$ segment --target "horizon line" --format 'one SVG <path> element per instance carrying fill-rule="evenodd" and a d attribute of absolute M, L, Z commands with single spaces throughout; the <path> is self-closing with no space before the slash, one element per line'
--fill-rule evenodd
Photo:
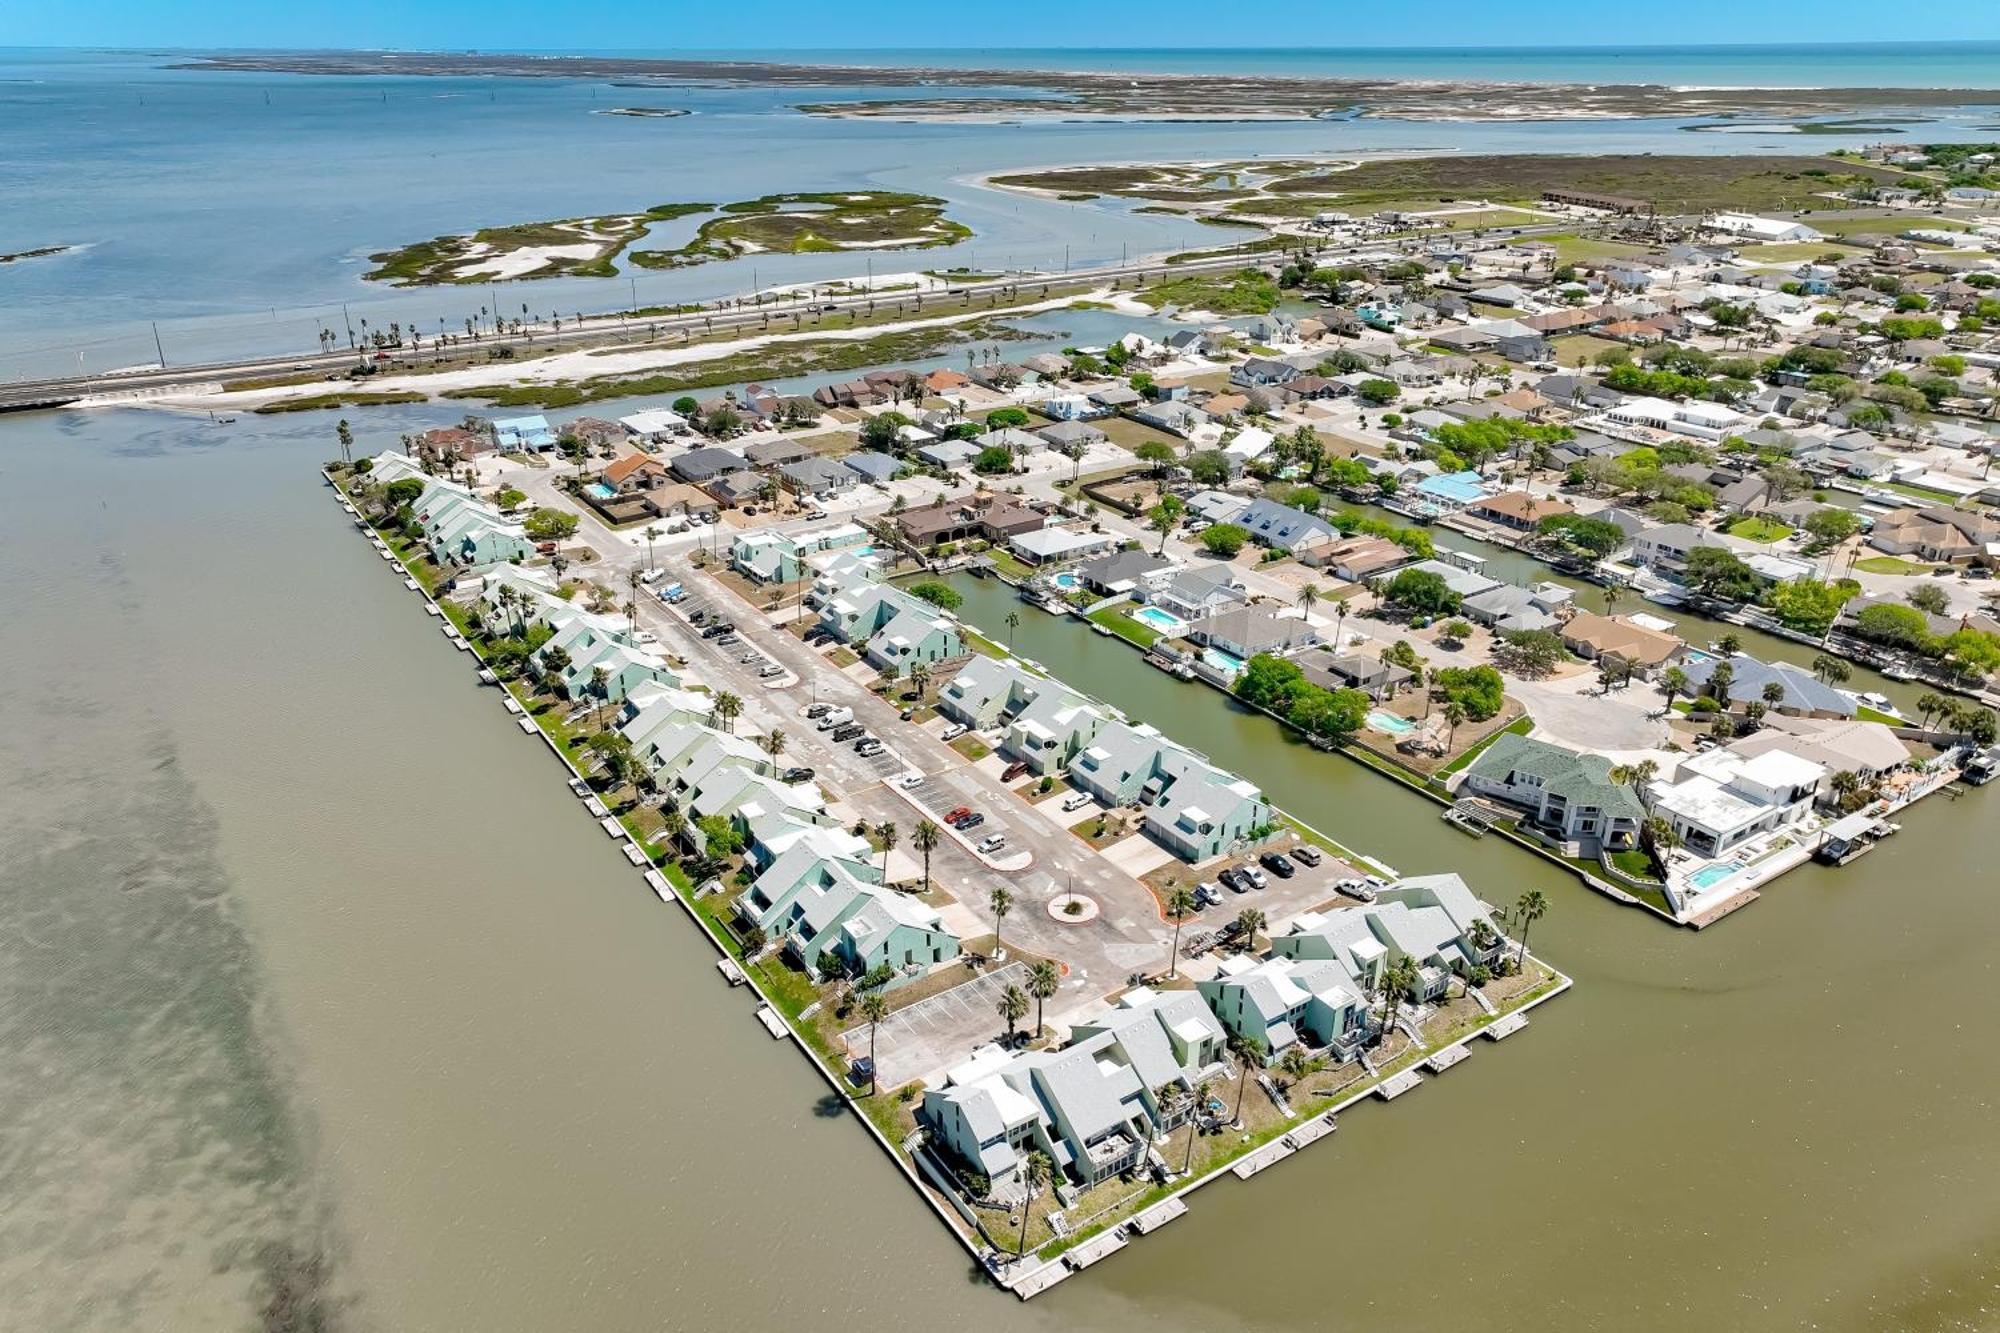
<path fill-rule="evenodd" d="M 862 46 L 602 46 L 576 47 L 336 45 L 206 45 L 176 46 L 156 43 L 127 46 L 102 44 L 0 44 L 0 50 L 72 51 L 131 54 L 153 52 L 352 53 L 450 55 L 507 54 L 587 55 L 668 51 L 696 54 L 740 53 L 754 49 L 773 53 L 952 52 L 956 53 L 1205 52 L 1220 54 L 1319 53 L 1626 51 L 1668 52 L 1679 51 L 1832 50 L 1858 48 L 1945 46 L 1962 47 L 2000 46 L 2000 34 L 1987 38 L 1932 37 L 1877 40 L 1642 43 L 1584 42 L 1449 45 L 1377 43 L 1333 46 L 1233 46 L 1208 44 L 1035 46 L 956 44 L 935 45 L 897 44 Z"/>

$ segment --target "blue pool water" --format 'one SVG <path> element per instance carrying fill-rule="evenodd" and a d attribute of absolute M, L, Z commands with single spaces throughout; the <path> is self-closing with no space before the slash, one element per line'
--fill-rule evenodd
<path fill-rule="evenodd" d="M 1745 868 L 1740 861 L 1729 861 L 1706 866 L 1689 877 L 1689 881 L 1694 887 L 1702 889 L 1709 888 Z"/>
<path fill-rule="evenodd" d="M 1202 660 L 1210 667 L 1233 675 L 1241 672 L 1245 665 L 1243 659 L 1229 652 L 1216 648 L 1208 648 L 1203 651 Z"/>
<path fill-rule="evenodd" d="M 1416 729 L 1416 724 L 1404 718 L 1378 710 L 1371 710 L 1366 716 L 1367 725 L 1378 731 L 1397 736 L 1408 734 Z"/>
<path fill-rule="evenodd" d="M 1069 592 L 1082 586 L 1080 578 L 1076 574 L 1066 571 L 1055 574 L 1052 579 L 1055 586 Z"/>
<path fill-rule="evenodd" d="M 1187 622 L 1159 608 L 1149 606 L 1138 609 L 1131 614 L 1133 618 L 1165 635 L 1177 636 L 1187 629 Z"/>
<path fill-rule="evenodd" d="M 609 499 L 615 497 L 617 493 L 614 487 L 601 482 L 594 482 L 587 485 L 585 489 L 590 494 L 602 499 Z"/>
<path fill-rule="evenodd" d="M 1429 478 L 1418 484 L 1419 494 L 1463 505 L 1469 504 L 1484 497 L 1489 491 L 1477 472 L 1463 471 Z"/>

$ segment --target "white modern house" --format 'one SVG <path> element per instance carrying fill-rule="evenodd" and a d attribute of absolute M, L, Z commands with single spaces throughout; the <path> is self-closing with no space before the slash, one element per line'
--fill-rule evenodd
<path fill-rule="evenodd" d="M 1661 781 L 1653 784 L 1652 813 L 1668 821 L 1684 849 L 1703 859 L 1718 858 L 1759 835 L 1797 822 L 1810 813 L 1821 784 L 1829 775 L 1823 766 L 1783 749 L 1771 749 L 1749 756 L 1724 748 L 1683 760 L 1671 784 Z"/>

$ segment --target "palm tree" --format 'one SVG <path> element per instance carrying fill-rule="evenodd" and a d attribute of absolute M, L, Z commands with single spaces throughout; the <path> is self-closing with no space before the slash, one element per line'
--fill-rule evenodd
<path fill-rule="evenodd" d="M 1190 1118 L 1187 1151 L 1184 1161 L 1183 1174 L 1188 1174 L 1191 1169 L 1191 1160 L 1198 1129 L 1197 1118 L 1213 1092 L 1213 1079 L 1205 1077 L 1197 1082 L 1191 1090 L 1191 1095 L 1194 1105 L 1194 1110 Z"/>
<path fill-rule="evenodd" d="M 1932 716 L 1947 712 L 1950 706 L 1949 702 L 1936 693 L 1927 692 L 1920 696 L 1917 702 L 1923 727 L 1928 730 Z"/>
<path fill-rule="evenodd" d="M 1546 913 L 1548 906 L 1548 898 L 1538 889 L 1530 889 L 1521 895 L 1516 905 L 1516 917 L 1521 923 L 1521 928 L 1517 966 L 1524 966 L 1526 944 L 1530 927 Z"/>
<path fill-rule="evenodd" d="M 1412 990 L 1418 979 L 1414 962 L 1407 956 L 1402 956 L 1385 968 L 1380 982 L 1384 1005 L 1384 1015 L 1382 1027 L 1382 1041 L 1387 1041 L 1399 1012 L 1403 998 Z"/>
<path fill-rule="evenodd" d="M 1011 1046 L 1015 1037 L 1016 1025 L 1028 1012 L 1028 998 L 1019 988 L 1010 984 L 996 1005 L 996 1010 L 1007 1026 L 1006 1035 L 1007 1044 Z"/>
<path fill-rule="evenodd" d="M 1172 942 L 1170 949 L 1168 977 L 1172 978 L 1177 975 L 1178 940 L 1182 922 L 1196 911 L 1197 905 L 1193 892 L 1186 885 L 1178 885 L 1168 893 L 1165 904 L 1165 914 L 1174 925 Z"/>
<path fill-rule="evenodd" d="M 764 739 L 761 747 L 769 754 L 774 771 L 776 767 L 776 761 L 787 745 L 787 738 L 783 729 L 773 728 Z"/>
<path fill-rule="evenodd" d="M 1012 894 L 1005 886 L 996 886 L 989 895 L 989 905 L 995 917 L 995 933 L 994 954 L 997 959 L 1001 954 L 1001 929 L 1004 918 L 1011 910 L 1015 900 Z"/>
<path fill-rule="evenodd" d="M 1314 1062 L 1307 1054 L 1302 1044 L 1295 1041 L 1286 1048 L 1280 1059 L 1279 1067 L 1286 1080 L 1288 1090 L 1304 1080 L 1312 1071 Z"/>
<path fill-rule="evenodd" d="M 1312 610 L 1320 598 L 1320 594 L 1316 585 L 1308 583 L 1301 588 L 1295 600 L 1309 622 Z"/>
<path fill-rule="evenodd" d="M 1717 645 L 1722 657 L 1733 657 L 1741 651 L 1741 637 L 1731 632 L 1722 636 Z"/>
<path fill-rule="evenodd" d="M 1243 909 L 1235 919 L 1239 939 L 1246 951 L 1253 949 L 1255 934 L 1264 928 L 1266 921 L 1265 913 L 1260 909 L 1252 907 Z"/>
<path fill-rule="evenodd" d="M 882 845 L 882 874 L 886 883 L 886 869 L 889 855 L 900 840 L 899 829 L 894 821 L 885 820 L 876 825 L 874 832 Z"/>
<path fill-rule="evenodd" d="M 1845 682 L 1851 678 L 1851 671 L 1847 663 L 1836 657 L 1826 654 L 1819 654 L 1813 660 L 1812 667 L 1815 677 L 1827 684 L 1837 684 Z"/>
<path fill-rule="evenodd" d="M 1265 1053 L 1264 1043 L 1256 1037 L 1236 1036 L 1229 1040 L 1229 1049 L 1239 1063 L 1240 1073 L 1238 1098 L 1232 1120 L 1236 1125 L 1241 1126 L 1241 1111 L 1244 1095 L 1254 1069 L 1261 1067 Z"/>
<path fill-rule="evenodd" d="M 1014 632 L 1021 622 L 1021 617 L 1017 611 L 1010 610 L 1004 618 L 1004 623 L 1008 631 L 1008 648 L 1010 655 L 1013 651 L 1014 645 Z"/>
<path fill-rule="evenodd" d="M 712 716 L 723 724 L 724 729 L 733 734 L 735 721 L 742 711 L 743 703 L 740 697 L 729 691 L 725 691 L 717 695 L 712 705 Z"/>
<path fill-rule="evenodd" d="M 1444 716 L 1448 725 L 1446 747 L 1448 753 L 1454 740 L 1457 726 L 1467 720 L 1467 712 L 1463 704 L 1456 700 L 1451 700 L 1446 705 Z"/>
<path fill-rule="evenodd" d="M 654 560 L 653 547 L 655 540 L 664 534 L 662 530 L 652 525 L 648 525 L 642 533 L 647 545 L 647 566 L 649 570 L 657 567 Z"/>
<path fill-rule="evenodd" d="M 1030 1212 L 1035 1199 L 1052 1177 L 1052 1163 L 1045 1153 L 1035 1149 L 1028 1154 L 1023 1166 L 1023 1180 L 1027 1190 L 1027 1197 L 1023 1204 L 1019 1238 L 1017 1242 L 1017 1257 L 1025 1254 L 1025 1232 Z"/>
<path fill-rule="evenodd" d="M 341 450 L 344 463 L 352 467 L 352 452 L 353 436 L 351 427 L 348 421 L 343 418 L 336 423 L 336 434 Z"/>
<path fill-rule="evenodd" d="M 922 858 L 925 892 L 929 891 L 931 884 L 930 866 L 932 853 L 941 841 L 941 831 L 938 825 L 927 819 L 920 819 L 913 829 L 911 846 L 919 852 Z"/>
<path fill-rule="evenodd" d="M 1044 1030 L 1043 1015 L 1043 1003 L 1057 994 L 1060 983 L 1060 971 L 1053 961 L 1043 960 L 1032 965 L 1029 970 L 1026 985 L 1027 992 L 1035 1001 L 1036 1037 L 1042 1036 Z"/>
<path fill-rule="evenodd" d="M 1335 646 L 1337 650 L 1343 646 L 1344 622 L 1349 610 L 1347 598 L 1343 597 L 1338 603 L 1336 613 L 1336 625 Z"/>
<path fill-rule="evenodd" d="M 1768 681 L 1762 688 L 1761 693 L 1762 701 L 1769 707 L 1776 707 L 1784 702 L 1786 695 L 1786 689 L 1783 683 L 1776 680 Z"/>
<path fill-rule="evenodd" d="M 861 998 L 859 1005 L 859 1014 L 869 1027 L 869 1052 L 870 1096 L 874 1096 L 877 1091 L 876 1048 L 876 1036 L 879 1023 L 888 1015 L 888 1005 L 879 990 L 868 990 Z"/>
<path fill-rule="evenodd" d="M 933 670 L 928 663 L 919 662 L 912 665 L 909 672 L 911 683 L 915 687 L 919 702 L 924 699 L 931 676 Z"/>
<path fill-rule="evenodd" d="M 1690 683 L 1685 671 L 1679 667 L 1670 667 L 1661 674 L 1660 682 L 1667 695 L 1667 706 L 1670 710 L 1676 697 L 1686 692 Z"/>
<path fill-rule="evenodd" d="M 1830 781 L 1831 790 L 1841 801 L 1843 808 L 1851 797 L 1862 789 L 1863 783 L 1859 774 L 1851 770 L 1842 770 L 1834 774 Z"/>
<path fill-rule="evenodd" d="M 603 706 L 608 700 L 608 684 L 611 676 L 605 667 L 600 666 L 593 668 L 589 682 L 590 692 L 596 695 L 599 701 L 596 712 L 599 728 L 602 729 L 602 718 Z"/>

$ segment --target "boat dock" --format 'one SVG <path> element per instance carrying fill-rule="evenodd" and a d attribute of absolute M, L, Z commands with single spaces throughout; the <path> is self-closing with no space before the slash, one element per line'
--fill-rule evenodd
<path fill-rule="evenodd" d="M 598 821 L 599 825 L 608 836 L 615 838 L 622 838 L 626 835 L 624 829 L 615 818 L 608 815 Z"/>
<path fill-rule="evenodd" d="M 1423 1076 L 1412 1068 L 1401 1072 L 1377 1085 L 1373 1090 L 1375 1095 L 1385 1102 L 1392 1101 L 1419 1086 L 1423 1081 Z"/>
<path fill-rule="evenodd" d="M 1284 1141 L 1295 1150 L 1302 1149 L 1337 1130 L 1337 1121 L 1331 1111 L 1301 1123 L 1284 1136 Z"/>
<path fill-rule="evenodd" d="M 1063 1262 L 1074 1272 L 1079 1272 L 1124 1248 L 1129 1242 L 1126 1233 L 1120 1228 L 1113 1228 L 1098 1235 L 1068 1251 L 1063 1257 Z"/>
<path fill-rule="evenodd" d="M 1289 1156 L 1297 1150 L 1282 1137 L 1243 1157 L 1230 1168 L 1239 1179 L 1247 1180 L 1269 1167 Z"/>
<path fill-rule="evenodd" d="M 759 1006 L 755 1013 L 755 1017 L 765 1028 L 774 1039 L 782 1039 L 788 1036 L 789 1032 L 781 1018 L 767 1004 Z"/>
<path fill-rule="evenodd" d="M 1497 1020 L 1483 1029 L 1483 1033 L 1490 1041 L 1500 1041 L 1526 1027 L 1529 1020 L 1525 1014 L 1514 1013 Z"/>
<path fill-rule="evenodd" d="M 1492 830 L 1494 820 L 1491 813 L 1474 801 L 1460 800 L 1451 805 L 1442 815 L 1443 821 L 1475 837 L 1482 837 Z"/>
<path fill-rule="evenodd" d="M 1148 1235 L 1187 1213 L 1187 1206 L 1180 1197 L 1174 1196 L 1136 1215 L 1128 1225 L 1136 1235 Z"/>
<path fill-rule="evenodd" d="M 1467 1058 L 1469 1050 L 1462 1044 L 1455 1044 L 1436 1053 L 1422 1063 L 1422 1067 L 1434 1074 L 1441 1074 Z"/>
<path fill-rule="evenodd" d="M 726 956 L 716 961 L 717 970 L 732 987 L 744 985 L 746 978 L 740 968 L 733 959 Z"/>

